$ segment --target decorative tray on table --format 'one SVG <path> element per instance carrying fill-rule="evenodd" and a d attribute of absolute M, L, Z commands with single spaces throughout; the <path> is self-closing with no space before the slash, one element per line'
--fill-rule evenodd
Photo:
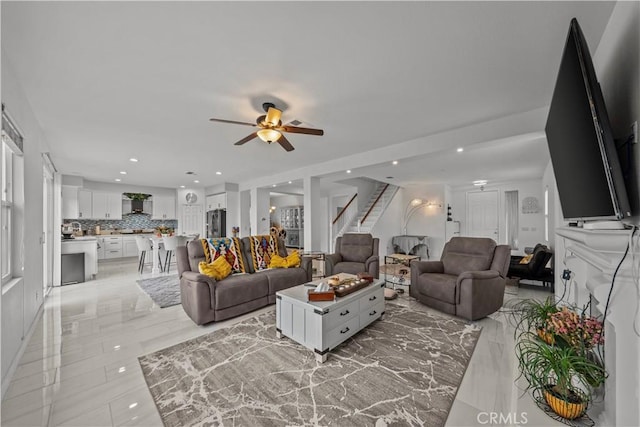
<path fill-rule="evenodd" d="M 335 276 L 328 279 L 328 283 L 334 291 L 337 297 L 342 297 L 350 294 L 366 287 L 372 282 L 367 279 L 360 279 L 356 277 L 345 277 Z"/>

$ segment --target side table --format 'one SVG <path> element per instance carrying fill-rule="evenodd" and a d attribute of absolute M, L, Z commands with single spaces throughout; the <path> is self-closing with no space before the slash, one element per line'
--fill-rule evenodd
<path fill-rule="evenodd" d="M 312 274 L 312 278 L 324 278 L 326 271 L 326 253 L 319 251 L 304 251 L 299 253 L 301 257 L 305 257 L 312 258 L 312 263 L 313 269 L 315 274 Z M 322 268 L 317 268 L 321 266 L 318 264 L 321 264 Z"/>
<path fill-rule="evenodd" d="M 393 254 L 389 255 L 385 255 L 384 260 L 385 267 L 384 274 L 385 287 L 387 283 L 392 284 L 393 289 L 398 293 L 404 293 L 404 289 L 396 289 L 396 285 L 410 285 L 410 282 L 405 279 L 405 276 L 410 275 L 410 262 L 414 260 L 419 260 L 422 258 L 418 255 Z"/>

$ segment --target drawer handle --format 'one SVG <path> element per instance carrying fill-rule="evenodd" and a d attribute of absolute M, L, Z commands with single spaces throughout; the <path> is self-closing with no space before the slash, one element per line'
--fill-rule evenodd
<path fill-rule="evenodd" d="M 350 311 L 349 310 L 345 310 L 345 311 L 340 313 L 340 316 L 344 316 L 350 313 Z"/>
<path fill-rule="evenodd" d="M 377 297 L 375 296 L 373 296 L 369 298 L 369 301 L 372 301 L 377 299 Z"/>
<path fill-rule="evenodd" d="M 376 312 L 378 311 L 374 310 L 368 314 L 371 316 L 372 316 L 378 313 Z"/>
<path fill-rule="evenodd" d="M 339 332 L 342 334 L 343 334 L 347 333 L 350 329 L 351 328 L 347 327 Z"/>

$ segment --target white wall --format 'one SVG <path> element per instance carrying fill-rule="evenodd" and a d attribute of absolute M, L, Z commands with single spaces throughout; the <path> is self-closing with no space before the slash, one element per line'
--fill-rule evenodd
<path fill-rule="evenodd" d="M 626 138 L 630 133 L 631 122 L 640 120 L 640 3 L 621 1 L 616 4 L 607 26 L 593 57 L 594 66 L 601 86 L 612 128 L 616 138 Z M 640 144 L 634 144 L 632 148 L 632 172 L 625 182 L 631 206 L 633 218 L 628 222 L 640 225 Z M 620 152 L 623 165 L 626 161 L 626 153 Z"/>
<path fill-rule="evenodd" d="M 2 100 L 7 110 L 23 134 L 24 140 L 24 221 L 26 225 L 24 231 L 23 250 L 11 254 L 15 257 L 21 257 L 25 254 L 37 254 L 28 258 L 29 267 L 22 272 L 23 280 L 14 291 L 17 298 L 3 298 L 1 302 L 3 306 L 2 313 L 2 388 L 3 394 L 15 366 L 16 360 L 23 350 L 27 340 L 17 340 L 28 335 L 43 303 L 43 275 L 42 248 L 40 240 L 43 230 L 43 186 L 42 182 L 43 164 L 42 153 L 50 151 L 47 141 L 14 72 L 3 52 L 2 57 Z M 56 194 L 55 204 L 60 204 L 60 194 Z M 6 307 L 9 302 L 13 306 L 11 311 Z M 13 334 L 7 333 L 10 328 Z M 12 310 L 21 307 L 22 310 Z"/>
<path fill-rule="evenodd" d="M 499 225 L 498 244 L 506 244 L 506 235 L 504 227 L 505 207 L 504 192 L 518 190 L 519 210 L 519 248 L 511 252 L 515 254 L 524 254 L 524 247 L 531 247 L 544 241 L 544 197 L 542 178 L 533 180 L 517 181 L 509 183 L 489 184 L 485 186 L 485 191 L 497 190 L 499 195 Z M 476 187 L 461 187 L 452 189 L 451 196 L 452 216 L 455 221 L 460 221 L 460 230 L 461 236 L 467 235 L 466 200 L 467 192 L 481 191 Z M 522 203 L 523 199 L 531 196 L 536 197 L 539 203 L 540 211 L 536 214 L 522 214 Z"/>

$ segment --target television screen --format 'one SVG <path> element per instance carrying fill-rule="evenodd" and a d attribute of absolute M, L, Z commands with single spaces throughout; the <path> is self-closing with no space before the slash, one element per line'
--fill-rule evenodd
<path fill-rule="evenodd" d="M 597 81 L 593 65 L 586 42 L 575 17 L 571 23 L 558 74 L 545 129 L 560 200 L 565 219 L 589 220 L 604 219 L 620 219 L 631 214 L 613 137 L 600 87 Z"/>

